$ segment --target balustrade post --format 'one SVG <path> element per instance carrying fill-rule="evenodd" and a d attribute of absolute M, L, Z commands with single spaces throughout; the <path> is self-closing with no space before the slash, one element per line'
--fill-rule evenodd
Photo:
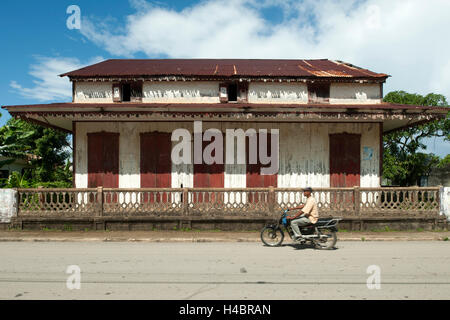
<path fill-rule="evenodd" d="M 46 197 L 45 193 L 37 192 L 39 199 L 39 210 L 45 210 Z M 37 188 L 38 190 L 42 190 L 45 188 L 42 186 L 38 186 Z"/>
<path fill-rule="evenodd" d="M 359 186 L 355 186 L 353 191 L 354 193 L 354 205 L 355 215 L 359 216 L 360 215 L 361 199 L 361 195 L 360 188 Z"/>
<path fill-rule="evenodd" d="M 183 215 L 188 215 L 189 211 L 189 189 L 187 188 L 183 188 L 182 197 L 183 211 Z"/>
<path fill-rule="evenodd" d="M 275 214 L 275 191 L 273 186 L 269 186 L 268 199 L 268 206 L 270 216 Z"/>
<path fill-rule="evenodd" d="M 103 212 L 104 208 L 103 209 L 104 202 L 103 187 L 101 186 L 99 187 L 97 187 L 97 191 L 98 207 L 98 214 L 99 216 L 103 216 Z"/>

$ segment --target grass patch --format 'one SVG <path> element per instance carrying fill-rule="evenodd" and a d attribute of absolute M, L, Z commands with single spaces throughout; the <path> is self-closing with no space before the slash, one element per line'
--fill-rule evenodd
<path fill-rule="evenodd" d="M 59 232 L 63 231 L 63 230 L 55 228 L 47 227 L 43 227 L 41 230 L 45 232 Z"/>
<path fill-rule="evenodd" d="M 387 226 L 383 227 L 385 228 L 376 228 L 369 230 L 372 232 L 389 232 L 392 230 Z"/>

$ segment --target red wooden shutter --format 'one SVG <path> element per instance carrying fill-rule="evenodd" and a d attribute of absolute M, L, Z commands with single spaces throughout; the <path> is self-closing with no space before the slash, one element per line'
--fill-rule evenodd
<path fill-rule="evenodd" d="M 358 134 L 350 134 L 345 133 L 341 134 L 330 134 L 330 187 L 349 187 L 360 186 L 360 142 L 361 136 Z"/>
<path fill-rule="evenodd" d="M 210 165 L 203 163 L 201 164 L 194 164 L 194 187 L 201 188 L 224 188 L 224 164 L 219 164 L 215 163 Z M 202 153 L 205 147 L 211 143 L 211 141 L 203 141 Z"/>
<path fill-rule="evenodd" d="M 261 168 L 266 167 L 260 163 L 259 152 L 259 138 L 261 136 L 257 133 L 257 143 L 258 147 L 257 149 L 258 153 L 257 162 L 256 164 L 249 164 L 249 139 L 250 138 L 246 137 L 246 160 L 247 166 L 246 164 L 247 169 L 246 178 L 246 185 L 248 188 L 255 187 L 255 188 L 262 187 L 268 187 L 270 186 L 277 187 L 277 174 L 269 175 L 261 175 Z M 267 149 L 270 154 L 271 151 L 271 135 L 269 132 L 267 135 Z M 265 166 L 270 166 L 269 164 Z"/>
<path fill-rule="evenodd" d="M 149 133 L 141 133 L 141 143 L 140 170 L 141 188 L 171 188 L 171 145 L 172 145 L 170 133 L 154 132 Z"/>
<path fill-rule="evenodd" d="M 91 188 L 102 186 L 108 188 L 119 188 L 119 133 L 114 133 L 100 132 L 98 133 L 88 133 L 88 187 Z"/>
<path fill-rule="evenodd" d="M 194 164 L 194 179 L 193 183 L 195 188 L 224 188 L 224 164 L 207 164 L 203 163 L 201 164 Z M 195 199 L 194 197 L 194 202 L 221 202 L 223 199 L 223 195 L 216 196 L 213 194 L 210 198 L 208 194 L 202 195 L 204 194 L 199 194 Z M 210 144 L 213 141 L 203 141 L 202 153 L 206 146 Z M 212 155 L 215 156 L 215 154 Z"/>
<path fill-rule="evenodd" d="M 171 156 L 171 147 L 172 145 L 170 133 L 154 132 L 140 134 L 140 174 L 141 188 L 171 188 L 171 171 L 172 167 Z M 144 194 L 143 202 L 165 202 L 169 201 L 170 196 L 165 193 L 163 194 L 155 193 Z"/>
<path fill-rule="evenodd" d="M 266 188 L 272 186 L 277 188 L 277 174 L 269 175 L 262 175 L 261 170 L 264 166 L 261 164 L 259 156 L 259 134 L 257 134 L 257 152 L 258 152 L 256 164 L 249 164 L 249 139 L 250 138 L 246 137 L 246 188 Z M 265 200 L 258 198 L 258 194 L 253 194 L 249 193 L 248 196 L 248 203 L 254 203 Z M 267 138 L 267 148 L 268 152 L 271 152 L 271 135 L 272 134 L 268 133 Z"/>

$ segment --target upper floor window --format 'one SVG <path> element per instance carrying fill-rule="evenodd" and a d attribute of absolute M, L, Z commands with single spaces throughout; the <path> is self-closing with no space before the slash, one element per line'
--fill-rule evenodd
<path fill-rule="evenodd" d="M 220 102 L 225 103 L 232 103 L 234 102 L 239 103 L 243 103 L 248 101 L 248 82 L 240 82 L 234 81 L 220 84 L 219 91 Z"/>
<path fill-rule="evenodd" d="M 113 84 L 113 98 L 114 102 L 141 102 L 143 94 L 143 82 L 123 82 L 119 83 Z"/>
<path fill-rule="evenodd" d="M 328 83 L 309 83 L 308 86 L 308 97 L 309 103 L 329 103 L 330 91 L 330 84 Z"/>

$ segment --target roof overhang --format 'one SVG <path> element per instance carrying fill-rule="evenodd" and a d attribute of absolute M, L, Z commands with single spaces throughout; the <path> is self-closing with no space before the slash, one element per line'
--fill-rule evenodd
<path fill-rule="evenodd" d="M 12 116 L 67 132 L 72 132 L 73 121 L 161 121 L 191 121 L 200 120 L 204 121 L 261 122 L 372 122 L 383 123 L 383 133 L 435 120 L 446 116 L 450 110 L 448 107 L 436 107 L 394 104 L 387 103 L 371 104 L 250 104 L 218 104 L 184 104 L 174 103 L 170 104 L 152 103 L 104 103 L 100 104 L 88 103 L 56 103 L 50 104 L 4 106 Z"/>

